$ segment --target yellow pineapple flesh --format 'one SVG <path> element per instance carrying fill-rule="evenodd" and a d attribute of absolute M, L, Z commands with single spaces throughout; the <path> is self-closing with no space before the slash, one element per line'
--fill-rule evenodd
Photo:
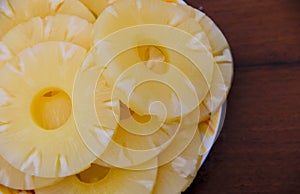
<path fill-rule="evenodd" d="M 54 16 L 48 16 L 44 18 L 37 17 L 33 18 L 27 22 L 19 24 L 11 30 L 2 38 L 2 42 L 6 45 L 13 54 L 17 54 L 24 49 L 28 47 L 31 47 L 38 43 L 42 42 L 51 41 L 63 41 L 73 43 L 85 48 L 88 49 L 91 47 L 92 41 L 91 36 L 93 25 L 87 21 L 76 16 L 64 15 L 58 14 Z"/>
<path fill-rule="evenodd" d="M 214 59 L 215 64 L 214 73 L 211 85 L 212 87 L 209 93 L 206 97 L 203 104 L 205 108 L 209 110 L 209 112 L 214 112 L 222 105 L 226 98 L 231 85 L 233 73 L 233 61 L 228 43 L 224 35 L 213 21 L 207 16 L 202 12 L 189 6 L 182 5 L 178 5 L 181 9 L 186 11 L 186 13 L 190 13 L 190 17 L 194 19 L 203 29 L 203 31 L 209 42 L 210 47 L 209 45 L 208 49 L 212 52 Z"/>
<path fill-rule="evenodd" d="M 92 22 L 96 19 L 91 12 L 78 0 L 21 0 L 23 1 L 15 0 L 2 0 L 0 3 L 0 27 L 1 25 L 0 34 L 0 39 L 11 29 L 18 24 L 25 22 L 30 19 L 38 16 L 43 18 L 49 15 L 62 14 L 75 15 L 87 20 L 87 21 Z"/>
<path fill-rule="evenodd" d="M 178 25 L 190 18 L 188 13 L 177 7 L 177 4 L 168 3 L 160 0 L 137 0 L 139 1 L 131 0 L 119 0 L 107 8 L 101 14 L 97 19 L 95 25 L 95 39 L 101 39 L 113 32 L 120 30 L 120 29 L 136 25 L 151 24 L 158 24 L 174 26 Z M 112 25 L 106 25 L 110 23 Z"/>
<path fill-rule="evenodd" d="M 155 0 L 147 1 L 143 0 L 137 1 L 128 1 L 120 0 L 115 3 L 104 11 L 98 18 L 95 25 L 95 41 L 113 44 L 115 40 L 110 40 L 113 35 L 105 37 L 114 32 L 121 35 L 125 40 L 118 36 L 118 46 L 127 44 L 129 48 L 129 41 L 132 41 L 132 46 L 139 46 L 148 45 L 148 47 L 153 47 L 159 50 L 159 45 L 172 48 L 164 48 L 168 51 L 162 51 L 162 56 L 157 59 L 154 49 L 148 49 L 149 56 L 155 56 L 146 60 L 152 60 L 144 65 L 148 68 L 154 71 L 154 73 L 161 74 L 167 77 L 167 73 L 173 78 L 179 75 L 171 74 L 167 67 L 155 72 L 155 67 L 161 66 L 174 67 L 178 68 L 185 73 L 192 80 L 187 84 L 193 85 L 197 93 L 199 102 L 203 100 L 207 93 L 211 83 L 212 75 L 214 66 L 212 56 L 207 50 L 208 42 L 203 35 L 202 30 L 196 22 L 188 18 L 188 14 L 177 7 L 177 5 Z M 155 91 L 150 89 L 140 89 L 140 92 L 135 97 L 131 97 L 134 104 L 130 104 L 126 99 L 126 95 L 132 92 L 127 84 L 139 83 L 139 80 L 130 80 L 125 77 L 136 77 L 133 75 L 120 76 L 125 70 L 141 61 L 145 60 L 140 54 L 139 50 L 127 48 L 126 52 L 120 50 L 117 57 L 112 55 L 111 58 L 115 57 L 113 62 L 107 65 L 107 69 L 104 75 L 112 88 L 115 84 L 122 101 L 122 102 L 129 106 L 136 112 L 141 115 L 148 113 L 149 106 L 154 100 L 149 93 L 149 91 Z M 155 90 L 164 100 L 158 98 L 168 107 L 176 107 L 176 97 L 171 98 L 166 96 L 171 94 L 166 87 L 162 90 Z M 146 28 L 138 32 L 131 40 L 129 33 L 124 31 L 136 31 L 139 24 L 145 24 L 141 28 Z M 185 55 L 173 59 L 169 57 L 171 52 L 167 49 L 175 49 L 177 55 Z M 159 26 L 170 27 L 169 31 L 159 30 L 158 28 L 156 32 L 154 28 Z M 150 27 L 151 35 L 146 32 L 147 24 L 157 24 Z M 190 51 L 196 51 L 192 54 L 180 53 L 180 50 Z M 186 86 L 180 88 L 176 88 L 177 92 L 190 87 Z M 146 73 L 146 68 L 136 70 L 135 72 L 141 71 Z M 199 60 L 193 60 L 193 56 L 199 57 Z M 145 77 L 145 73 L 140 73 L 140 77 Z M 182 32 L 177 35 L 173 30 Z M 132 8 L 131 12 L 126 11 L 129 7 Z M 175 44 L 182 45 L 181 50 Z M 122 83 L 115 82 L 119 78 Z M 191 39 L 185 39 L 184 34 Z M 175 113 L 170 117 L 179 115 Z M 152 79 L 157 79 L 155 74 Z M 171 37 L 167 34 L 173 33 Z M 194 105 L 189 111 L 195 108 Z M 184 57 L 189 58 L 184 61 Z M 170 63 L 170 65 L 164 64 L 162 63 Z M 156 85 L 151 87 L 161 87 Z M 102 26 L 108 26 L 103 29 Z M 159 37 L 155 37 L 156 33 Z M 163 44 L 167 41 L 167 45 Z M 140 99 L 144 99 L 142 103 Z M 171 26 L 176 26 L 176 29 Z M 159 13 L 152 13 L 154 11 Z M 105 54 L 111 52 L 107 51 Z M 163 94 L 164 90 L 166 94 Z"/>
<path fill-rule="evenodd" d="M 206 15 L 183 4 L 180 0 L 35 0 L 18 2 L 18 0 L 5 0 L 0 2 L 0 169 L 0 183 L 15 189 L 36 189 L 35 193 L 41 194 L 64 193 L 121 193 L 181 193 L 191 184 L 202 162 L 215 140 L 217 127 L 220 120 L 220 106 L 224 103 L 230 87 L 233 71 L 232 58 L 228 44 L 221 31 Z M 19 191 L 7 189 L 0 185 L 0 193 L 18 193 Z M 99 17 L 94 26 L 95 16 Z"/>
<path fill-rule="evenodd" d="M 94 68 L 97 61 L 92 55 L 88 55 L 80 68 L 76 77 L 74 80 L 73 97 L 73 110 L 77 128 L 82 139 L 88 148 L 93 152 L 95 156 L 100 156 L 105 150 L 116 130 L 119 119 L 119 99 L 112 97 L 112 89 L 108 85 L 105 79 L 99 75 L 97 68 Z M 91 53 L 96 50 L 92 50 Z"/>
<path fill-rule="evenodd" d="M 150 159 L 159 154 L 163 149 L 158 146 L 167 141 L 169 141 L 176 132 L 177 126 L 181 123 L 177 121 L 165 123 L 161 130 L 151 136 L 142 137 L 138 139 L 139 134 L 134 134 L 128 133 L 127 129 L 125 129 L 119 126 L 114 135 L 113 130 L 115 123 L 113 120 L 113 126 L 107 127 L 95 124 L 92 118 L 93 116 L 94 105 L 89 103 L 94 100 L 93 94 L 95 85 L 88 84 L 87 80 L 97 80 L 100 75 L 96 72 L 103 68 L 97 64 L 101 59 L 103 53 L 96 46 L 91 53 L 95 53 L 97 54 L 88 56 L 86 61 L 83 65 L 80 76 L 77 77 L 82 81 L 78 81 L 79 85 L 77 85 L 75 98 L 77 102 L 77 105 L 83 102 L 89 102 L 82 106 L 78 107 L 83 109 L 76 109 L 76 112 L 85 112 L 86 114 L 80 116 L 80 120 L 77 120 L 78 125 L 82 125 L 79 129 L 83 138 L 86 142 L 89 148 L 97 155 L 98 151 L 97 150 L 101 145 L 97 142 L 97 138 L 102 138 L 109 142 L 108 137 L 109 136 L 113 134 L 113 140 L 115 141 L 110 141 L 108 147 L 100 157 L 105 162 L 117 167 L 126 167 L 126 168 L 137 165 Z M 179 136 L 186 139 L 180 139 L 184 142 L 189 141 L 189 136 L 191 140 L 194 134 L 190 122 L 189 125 L 182 129 L 184 131 L 189 128 L 189 135 Z M 147 115 L 133 114 L 136 119 L 140 119 L 139 122 L 144 123 L 147 121 Z M 108 96 L 101 99 L 106 100 L 107 104 L 112 106 L 110 97 L 115 98 L 111 91 L 108 91 Z M 197 124 L 199 117 L 193 116 L 187 120 L 194 120 L 194 124 Z M 172 159 L 173 153 L 166 157 L 168 160 Z M 114 119 L 118 120 L 119 110 L 115 111 L 117 117 Z M 106 134 L 101 132 L 99 129 L 106 129 Z M 152 124 L 147 127 L 144 126 L 144 129 L 148 129 L 150 126 L 156 128 Z M 183 143 L 178 150 L 183 149 L 185 145 Z M 161 118 L 155 116 L 152 118 L 157 119 L 155 123 Z M 93 140 L 87 136 L 95 136 L 94 140 Z M 123 123 L 121 119 L 120 124 L 125 124 Z M 122 119 L 122 110 L 120 116 Z M 200 112 L 195 111 L 197 115 Z M 138 150 L 129 150 L 133 148 Z M 132 122 L 128 126 L 132 126 Z M 87 133 L 85 129 L 89 129 Z M 104 87 L 103 86 L 98 88 L 100 89 Z M 128 129 L 132 131 L 134 129 Z M 108 115 L 104 113 L 103 115 Z M 89 87 L 85 86 L 89 85 Z"/>
<path fill-rule="evenodd" d="M 201 138 L 198 130 L 193 139 L 184 151 L 169 163 L 159 167 L 158 170 L 158 175 L 153 194 L 156 194 L 181 193 L 187 186 L 195 177 L 198 169 L 197 168 L 199 162 L 200 164 L 201 156 L 199 155 L 199 151 L 201 144 Z"/>
<path fill-rule="evenodd" d="M 1 123 L 0 128 L 0 153 L 3 158 L 16 168 L 30 175 L 45 177 L 60 177 L 69 175 L 77 172 L 89 166 L 92 161 L 96 159 L 96 156 L 90 152 L 82 140 L 78 133 L 71 109 L 72 102 L 71 99 L 73 87 L 73 81 L 80 66 L 86 55 L 86 50 L 80 47 L 70 43 L 60 42 L 47 42 L 38 44 L 30 48 L 24 50 L 13 60 L 5 65 L 0 71 L 0 119 Z M 53 125 L 49 126 L 54 119 L 59 117 L 60 114 L 65 116 L 58 120 L 53 124 L 57 127 L 53 130 Z M 69 101 L 69 105 L 65 103 Z"/>

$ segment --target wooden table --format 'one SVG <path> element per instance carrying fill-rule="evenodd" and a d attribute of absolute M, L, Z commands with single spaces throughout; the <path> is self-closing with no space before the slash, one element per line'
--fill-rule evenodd
<path fill-rule="evenodd" d="M 264 0 L 260 1 L 246 0 L 188 0 L 187 2 L 197 8 L 202 7 L 204 12 L 214 20 L 223 31 L 231 46 L 235 63 L 235 73 L 232 88 L 228 98 L 227 114 L 222 132 L 205 163 L 198 173 L 197 177 L 191 186 L 185 193 L 189 194 L 224 193 L 269 193 L 292 194 L 300 193 L 300 66 L 300 0 Z"/>

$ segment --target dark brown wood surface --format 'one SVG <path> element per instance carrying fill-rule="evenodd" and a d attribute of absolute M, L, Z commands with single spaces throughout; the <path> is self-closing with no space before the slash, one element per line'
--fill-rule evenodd
<path fill-rule="evenodd" d="M 235 73 L 232 88 L 228 98 L 227 114 L 223 129 L 219 138 L 193 183 L 185 193 L 189 194 L 224 193 L 269 193 L 292 194 L 300 193 L 300 54 L 300 0 L 264 0 L 260 1 L 246 0 L 188 0 L 189 4 L 201 9 L 215 21 L 225 34 L 231 46 L 235 61 Z"/>

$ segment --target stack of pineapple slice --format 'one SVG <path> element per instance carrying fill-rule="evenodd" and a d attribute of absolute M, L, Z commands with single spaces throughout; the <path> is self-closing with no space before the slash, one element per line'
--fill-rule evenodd
<path fill-rule="evenodd" d="M 230 88 L 233 71 L 233 64 L 229 46 L 224 36 L 215 24 L 203 13 L 178 0 L 6 0 L 0 0 L 0 193 L 31 193 L 50 194 L 63 193 L 70 194 L 77 193 L 140 194 L 153 193 L 158 194 L 181 193 L 191 184 L 215 140 L 220 121 L 222 107 Z"/>

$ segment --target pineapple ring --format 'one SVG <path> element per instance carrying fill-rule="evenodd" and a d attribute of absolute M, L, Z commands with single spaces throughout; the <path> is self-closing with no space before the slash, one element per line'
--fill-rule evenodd
<path fill-rule="evenodd" d="M 55 1 L 49 0 L 21 0 L 23 1 L 15 0 L 1 0 L 0 5 L 0 39 L 11 29 L 16 25 L 24 22 L 34 17 L 40 16 L 42 18 L 49 15 L 61 14 L 65 14 L 78 16 L 90 22 L 94 22 L 95 18 L 91 12 L 78 0 L 59 0 Z"/>
<path fill-rule="evenodd" d="M 60 178 L 44 178 L 31 176 L 24 173 L 13 167 L 1 157 L 0 158 L 0 170 L 1 168 L 0 184 L 2 184 L 10 188 L 22 190 L 30 190 L 47 186 L 51 185 L 62 179 Z"/>
<path fill-rule="evenodd" d="M 138 34 L 149 34 L 149 29 L 158 28 L 161 33 L 161 29 L 166 30 L 167 32 L 163 31 L 166 35 L 171 27 L 163 26 L 143 25 L 145 26 L 126 29 L 113 34 L 104 40 L 99 42 L 95 48 L 91 52 L 90 56 L 88 56 L 77 76 L 74 89 L 74 105 L 75 113 L 83 112 L 90 112 L 89 116 L 79 115 L 75 115 L 79 131 L 84 140 L 87 145 L 95 155 L 99 155 L 97 149 L 99 143 L 91 142 L 86 133 L 86 127 L 79 127 L 86 122 L 86 119 L 89 119 L 90 126 L 100 126 L 96 116 L 93 116 L 94 111 L 94 107 L 93 103 L 85 106 L 85 110 L 79 109 L 77 108 L 83 108 L 78 106 L 81 102 L 94 102 L 94 89 L 98 79 L 106 68 L 111 59 L 112 59 L 117 55 L 128 48 L 150 44 L 148 42 L 140 44 L 132 45 L 131 37 L 135 37 Z M 145 161 L 145 159 L 155 156 L 161 152 L 162 149 L 148 150 L 148 152 L 141 150 L 137 154 L 137 150 L 128 151 L 135 154 L 127 154 L 122 147 L 120 148 L 112 149 L 111 152 L 118 153 L 112 155 L 125 154 L 135 158 L 131 161 L 126 161 L 114 166 L 123 167 L 129 165 L 137 165 Z M 187 56 L 188 56 L 195 61 L 203 60 L 203 56 L 206 57 L 204 61 L 206 60 L 212 63 L 212 59 L 209 54 L 203 54 L 201 57 L 201 52 L 197 55 L 193 55 L 186 50 L 181 51 Z M 169 47 L 176 47 L 179 51 L 182 45 L 166 40 L 160 40 Z M 191 112 L 192 108 L 197 107 L 199 103 L 198 102 L 191 106 L 190 105 L 190 110 L 186 111 L 186 114 Z M 184 37 L 185 33 L 177 29 L 174 33 L 180 34 L 180 37 Z M 205 53 L 206 49 L 201 43 L 199 43 L 199 47 L 203 49 Z M 152 32 L 149 36 L 156 37 L 160 37 Z M 118 161 L 104 161 L 113 164 Z M 113 46 L 118 42 L 118 47 Z M 109 143 L 110 139 L 106 137 L 106 138 Z M 197 98 L 195 94 L 195 102 Z M 193 94 L 193 91 L 188 93 Z M 127 38 L 122 39 L 123 36 Z M 120 43 L 121 39 L 124 41 Z M 209 67 L 213 67 L 211 64 Z"/>
<path fill-rule="evenodd" d="M 73 43 L 85 48 L 89 49 L 92 44 L 92 40 L 91 36 L 93 25 L 85 20 L 80 18 L 76 16 L 64 15 L 58 14 L 54 16 L 48 16 L 44 18 L 37 17 L 33 18 L 27 22 L 22 23 L 18 25 L 12 29 L 3 36 L 0 48 L 0 56 L 2 55 L 4 57 L 0 57 L 0 68 L 9 60 L 26 48 L 31 47 L 38 43 L 48 41 L 64 41 Z"/>
<path fill-rule="evenodd" d="M 32 117 L 31 107 L 32 101 L 36 95 L 46 88 L 58 88 L 65 92 L 70 97 L 73 89 L 73 84 L 77 71 L 84 60 L 86 56 L 86 50 L 80 47 L 70 43 L 60 42 L 47 42 L 38 44 L 33 47 L 23 51 L 12 61 L 0 70 L 0 155 L 14 167 L 28 174 L 43 177 L 60 177 L 70 175 L 76 173 L 89 166 L 97 157 L 91 153 L 82 140 L 77 130 L 73 113 L 70 117 L 62 126 L 54 130 L 45 130 L 36 123 Z M 18 141 L 11 141 L 12 137 Z M 59 145 L 58 149 L 54 145 Z"/>
<path fill-rule="evenodd" d="M 183 33 L 174 33 L 172 30 L 168 31 L 152 32 L 159 29 L 149 28 L 149 32 L 140 32 L 140 34 L 136 33 L 136 36 L 131 38 L 124 36 L 125 41 L 117 37 L 119 41 L 118 45 L 123 44 L 128 44 L 129 41 L 136 42 L 148 42 L 149 45 L 154 45 L 166 48 L 166 45 L 177 43 L 178 45 L 168 47 L 167 49 L 173 49 L 176 51 L 180 51 L 185 49 L 190 51 L 194 49 L 194 55 L 204 51 L 199 51 L 201 46 L 197 45 L 198 42 L 203 39 L 203 31 L 197 23 L 197 22 L 189 18 L 189 14 L 176 6 L 178 5 L 155 0 L 141 0 L 137 1 L 131 0 L 119 0 L 111 6 L 106 9 L 98 18 L 95 24 L 95 40 L 102 40 L 103 38 L 107 41 L 106 36 L 112 33 L 118 33 L 120 30 L 128 28 L 136 28 L 140 25 L 146 26 L 150 24 L 159 26 L 162 25 L 170 27 L 175 26 L 178 31 L 180 29 L 187 34 L 190 34 L 191 39 L 185 39 Z M 199 102 L 203 100 L 209 90 L 213 71 L 213 62 L 208 62 L 201 64 L 201 61 L 190 60 L 188 64 L 183 64 L 172 59 L 171 63 L 185 73 L 191 80 L 198 94 Z M 119 59 L 115 60 L 114 64 L 109 65 L 107 70 L 105 76 L 111 86 L 113 85 L 120 73 L 130 66 L 142 60 L 139 56 L 139 53 L 134 50 L 129 54 L 127 53 L 118 57 Z M 142 115 L 147 113 L 149 104 L 135 104 L 133 110 L 139 114 Z M 158 33 L 159 39 L 151 34 L 149 36 L 150 31 L 153 34 Z M 143 106 L 143 110 L 135 109 L 137 106 Z M 132 104 L 126 104 L 123 98 L 124 103 L 128 106 L 132 108 Z M 176 47 L 181 43 L 183 48 Z M 126 11 L 130 8 L 130 12 Z M 171 37 L 168 35 L 173 33 Z M 194 31 L 198 32 L 196 35 Z M 157 17 L 152 17 L 157 15 Z"/>
<path fill-rule="evenodd" d="M 179 117 L 181 114 L 185 115 L 195 109 L 207 94 L 213 71 L 213 59 L 211 55 L 207 50 L 205 46 L 194 37 L 182 30 L 165 25 L 145 25 L 147 24 L 128 28 L 124 28 L 124 29 L 112 34 L 100 42 L 99 48 L 101 47 L 103 57 L 99 57 L 99 64 L 105 67 L 104 76 L 108 81 L 111 86 L 115 85 L 118 90 L 124 94 L 129 94 L 131 93 L 130 89 L 126 88 L 128 84 L 138 84 L 140 80 L 127 80 L 132 82 L 128 82 L 125 88 L 124 86 L 115 81 L 123 74 L 123 69 L 130 65 L 134 65 L 140 59 L 136 52 L 131 52 L 131 55 L 126 54 L 122 55 L 124 51 L 140 46 L 150 45 L 158 47 L 163 47 L 170 48 L 183 55 L 191 61 L 193 72 L 197 77 L 193 76 L 195 81 L 188 80 L 184 84 L 190 85 L 186 88 L 191 88 L 191 90 L 196 90 L 198 98 L 197 100 L 185 100 L 189 97 L 184 93 L 183 89 L 175 90 L 177 94 L 175 94 L 183 99 L 182 112 L 174 110 L 174 111 L 168 113 L 168 119 Z M 140 115 L 148 114 L 149 105 L 157 99 L 150 96 L 145 96 L 148 91 L 142 90 L 137 95 L 144 97 L 146 104 L 133 101 L 129 101 L 129 96 L 122 96 L 121 101 Z M 183 67 L 179 68 L 170 65 L 170 71 L 160 76 L 162 77 L 167 74 L 169 74 L 173 81 L 176 79 L 174 73 L 171 77 L 171 70 L 176 68 L 182 71 Z M 168 107 L 176 106 L 172 100 L 164 100 L 163 102 Z M 135 38 L 141 35 L 147 38 L 143 39 L 140 38 L 138 43 Z M 170 37 L 161 36 L 161 34 L 170 34 L 174 35 Z M 126 67 L 119 68 L 122 60 Z M 187 45 L 188 43 L 192 44 L 186 47 L 181 45 Z M 145 66 L 143 70 L 145 72 L 148 68 Z M 168 99 L 170 97 L 164 96 L 163 99 Z M 161 93 L 157 91 L 152 91 L 155 93 Z M 161 75 L 156 74 L 156 78 Z M 117 47 L 113 45 L 119 45 Z M 117 56 L 113 53 L 117 53 Z M 113 80 L 110 83 L 109 80 Z"/>
<path fill-rule="evenodd" d="M 208 38 L 209 43 L 210 47 L 208 47 L 211 51 L 213 55 L 215 63 L 214 73 L 212 81 L 212 87 L 209 94 L 206 97 L 203 104 L 206 109 L 208 109 L 208 112 L 215 112 L 224 102 L 226 98 L 230 88 L 232 80 L 233 74 L 233 61 L 229 45 L 225 37 L 221 31 L 213 21 L 207 16 L 202 12 L 189 6 L 181 5 L 177 6 L 191 15 L 189 16 L 194 19 L 203 29 L 205 34 Z M 200 109 L 204 110 L 203 108 Z"/>
<path fill-rule="evenodd" d="M 168 162 L 185 148 L 192 139 L 197 128 L 198 117 L 196 116 L 199 112 L 198 109 L 197 111 L 193 111 L 194 113 L 186 118 L 184 118 L 183 125 L 179 130 L 180 135 L 176 136 L 176 140 L 172 141 L 172 143 L 176 148 L 176 153 L 170 149 L 166 148 L 162 155 L 167 155 L 164 158 L 159 160 L 161 166 L 162 165 Z M 134 153 L 136 153 L 139 151 L 134 152 L 128 148 L 124 148 L 113 142 L 111 142 L 108 147 L 101 156 L 100 158 L 108 163 L 113 166 L 121 167 L 132 168 L 131 165 L 135 165 L 137 163 L 130 163 L 125 166 L 126 162 L 124 161 L 134 161 L 136 156 Z M 119 140 L 119 144 L 125 145 L 127 143 L 133 145 L 134 149 L 138 148 L 135 146 L 142 147 L 138 145 L 144 144 L 141 142 L 148 142 L 152 145 L 155 141 L 158 142 L 162 140 L 158 140 L 161 135 L 165 137 L 165 134 L 161 132 L 150 137 L 148 136 L 143 139 L 143 137 L 139 138 L 136 136 L 132 136 L 123 129 L 119 127 L 113 137 L 113 141 L 117 141 Z M 176 131 L 176 124 L 174 127 L 174 122 L 172 123 L 165 123 L 164 126 L 168 134 L 172 134 L 172 131 Z M 140 163 L 145 161 L 156 155 L 146 153 L 148 154 L 143 154 L 142 161 Z M 121 153 L 131 153 L 128 155 L 124 155 Z M 120 141 L 124 141 L 125 138 L 125 143 L 120 142 Z M 131 141 L 130 138 L 134 138 Z M 148 149 L 143 147 L 142 149 Z M 111 153 L 115 153 L 112 156 Z M 152 152 L 156 154 L 158 153 Z M 169 139 L 169 137 L 166 138 Z M 153 141 L 153 143 L 150 142 Z"/>
<path fill-rule="evenodd" d="M 72 194 L 76 193 L 85 194 L 85 193 L 90 194 L 108 193 L 131 194 L 137 193 L 142 194 L 151 194 L 153 190 L 156 181 L 157 173 L 157 168 L 154 168 L 146 170 L 125 170 L 125 169 L 101 167 L 94 164 L 92 166 L 95 170 L 90 169 L 77 175 L 67 177 L 60 182 L 54 185 L 47 187 L 42 188 L 35 190 L 35 194 L 50 194 L 57 193 Z M 151 166 L 156 166 L 157 159 L 153 159 L 151 162 Z M 106 171 L 107 175 L 103 175 L 103 171 Z M 97 169 L 98 167 L 98 175 L 97 177 Z M 83 183 L 82 179 L 86 179 Z"/>

